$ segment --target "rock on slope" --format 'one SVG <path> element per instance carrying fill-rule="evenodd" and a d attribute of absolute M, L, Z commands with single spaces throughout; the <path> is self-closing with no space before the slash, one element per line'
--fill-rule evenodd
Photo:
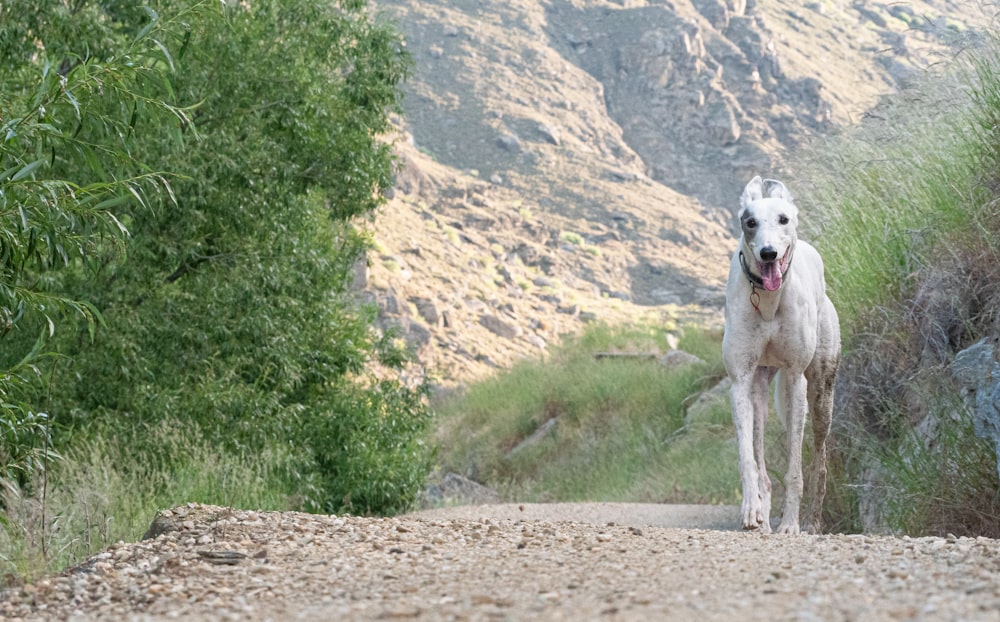
<path fill-rule="evenodd" d="M 401 26 L 416 67 L 407 85 L 399 148 L 402 166 L 395 195 L 374 224 L 377 245 L 358 284 L 380 306 L 382 326 L 399 326 L 436 382 L 447 385 L 479 377 L 522 356 L 541 353 L 562 334 L 578 330 L 584 321 L 654 320 L 669 328 L 685 321 L 718 323 L 732 238 L 729 224 L 736 197 L 747 177 L 780 169 L 781 154 L 820 134 L 856 120 L 902 80 L 946 55 L 950 43 L 988 22 L 975 2 L 930 1 L 905 3 L 684 0 L 381 0 L 377 5 Z"/>

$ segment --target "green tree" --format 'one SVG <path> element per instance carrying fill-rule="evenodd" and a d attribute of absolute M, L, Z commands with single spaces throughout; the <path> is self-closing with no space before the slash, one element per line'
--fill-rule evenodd
<path fill-rule="evenodd" d="M 146 203 L 150 191 L 167 188 L 165 180 L 131 155 L 137 139 L 133 126 L 134 112 L 141 107 L 156 122 L 187 122 L 186 111 L 170 105 L 168 74 L 161 46 L 146 30 L 99 56 L 85 55 L 82 49 L 61 44 L 84 35 L 98 47 L 115 34 L 98 12 L 73 11 L 57 2 L 38 3 L 15 0 L 0 4 L 0 174 L 0 340 L 3 344 L 0 366 L 0 480 L 32 469 L 48 442 L 48 416 L 40 402 L 28 400 L 27 386 L 38 379 L 46 340 L 67 315 L 81 316 L 92 334 L 100 315 L 88 301 L 48 287 L 54 273 L 75 263 L 89 262 L 100 255 L 119 250 L 127 232 L 114 211 L 127 202 Z"/>
<path fill-rule="evenodd" d="M 172 198 L 161 192 L 141 206 L 124 205 L 119 218 L 131 233 L 125 262 L 109 251 L 52 281 L 49 289 L 89 301 L 102 312 L 106 326 L 91 339 L 85 332 L 58 338 L 59 351 L 67 356 L 46 390 L 63 440 L 91 434 L 114 434 L 127 439 L 149 460 L 158 449 L 143 445 L 143 429 L 156 421 L 174 421 L 188 433 L 239 451 L 256 452 L 277 444 L 296 456 L 297 489 L 314 509 L 379 513 L 398 511 L 410 503 L 427 471 L 429 456 L 422 437 L 430 419 L 420 386 L 407 387 L 398 373 L 407 359 L 389 336 L 380 336 L 372 329 L 373 311 L 356 305 L 349 292 L 350 271 L 366 243 L 353 225 L 380 205 L 392 174 L 391 146 L 381 138 L 389 132 L 388 114 L 396 109 L 408 62 L 395 30 L 358 1 L 266 0 L 238 3 L 165 1 L 142 13 L 98 2 L 114 34 L 156 30 L 164 63 L 172 69 L 171 94 L 194 109 L 189 118 L 166 125 L 140 108 L 128 119 L 142 139 L 130 150 L 130 157 L 179 176 L 171 180 Z M 112 37 L 111 51 L 135 35 Z"/>

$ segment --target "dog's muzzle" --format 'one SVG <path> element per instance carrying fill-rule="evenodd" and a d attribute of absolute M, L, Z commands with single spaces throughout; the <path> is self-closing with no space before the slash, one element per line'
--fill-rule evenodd
<path fill-rule="evenodd" d="M 763 288 L 768 291 L 777 291 L 781 286 L 785 275 L 787 271 L 791 256 L 791 246 L 789 246 L 784 255 L 780 260 L 776 260 L 778 255 L 777 251 L 772 246 L 762 248 L 760 254 L 762 261 L 757 262 L 757 266 L 760 273 Z"/>
<path fill-rule="evenodd" d="M 742 251 L 740 251 L 740 261 L 745 275 L 752 285 L 763 288 L 767 291 L 777 291 L 781 286 L 789 268 L 792 256 L 792 246 L 788 247 L 783 257 L 779 261 L 777 251 L 770 245 L 760 250 L 761 261 L 755 261 L 757 270 L 756 274 L 751 270 Z"/>

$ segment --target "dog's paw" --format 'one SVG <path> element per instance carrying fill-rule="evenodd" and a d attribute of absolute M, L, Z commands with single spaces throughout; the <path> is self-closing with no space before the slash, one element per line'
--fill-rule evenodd
<path fill-rule="evenodd" d="M 763 514 L 761 510 L 761 506 L 758 502 L 757 504 L 744 504 L 742 511 L 742 529 L 749 531 L 754 531 L 759 530 L 763 532 L 770 532 L 770 526 Z"/>
<path fill-rule="evenodd" d="M 794 535 L 800 533 L 800 527 L 798 523 L 794 522 L 786 523 L 782 521 L 777 530 L 777 533 L 781 534 L 785 534 Z"/>

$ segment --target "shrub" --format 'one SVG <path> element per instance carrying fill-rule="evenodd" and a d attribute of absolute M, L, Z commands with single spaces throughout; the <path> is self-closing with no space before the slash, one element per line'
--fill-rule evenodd
<path fill-rule="evenodd" d="M 127 231 L 119 218 L 121 206 L 130 201 L 146 205 L 161 191 L 169 190 L 164 176 L 146 162 L 132 158 L 134 148 L 148 137 L 137 132 L 134 123 L 139 110 L 150 122 L 171 125 L 188 121 L 188 111 L 173 105 L 170 95 L 170 72 L 161 48 L 150 30 L 138 31 L 110 50 L 106 43 L 117 34 L 98 9 L 79 5 L 74 13 L 60 3 L 13 1 L 0 4 L 0 48 L 5 62 L 0 65 L 0 172 L 0 338 L 4 344 L 0 356 L 0 480 L 27 477 L 44 457 L 49 442 L 50 419 L 45 402 L 29 399 L 30 387 L 53 361 L 45 341 L 71 316 L 81 317 L 91 336 L 100 320 L 99 310 L 77 293 L 48 287 L 59 271 L 81 264 L 91 267 L 120 250 Z"/>

